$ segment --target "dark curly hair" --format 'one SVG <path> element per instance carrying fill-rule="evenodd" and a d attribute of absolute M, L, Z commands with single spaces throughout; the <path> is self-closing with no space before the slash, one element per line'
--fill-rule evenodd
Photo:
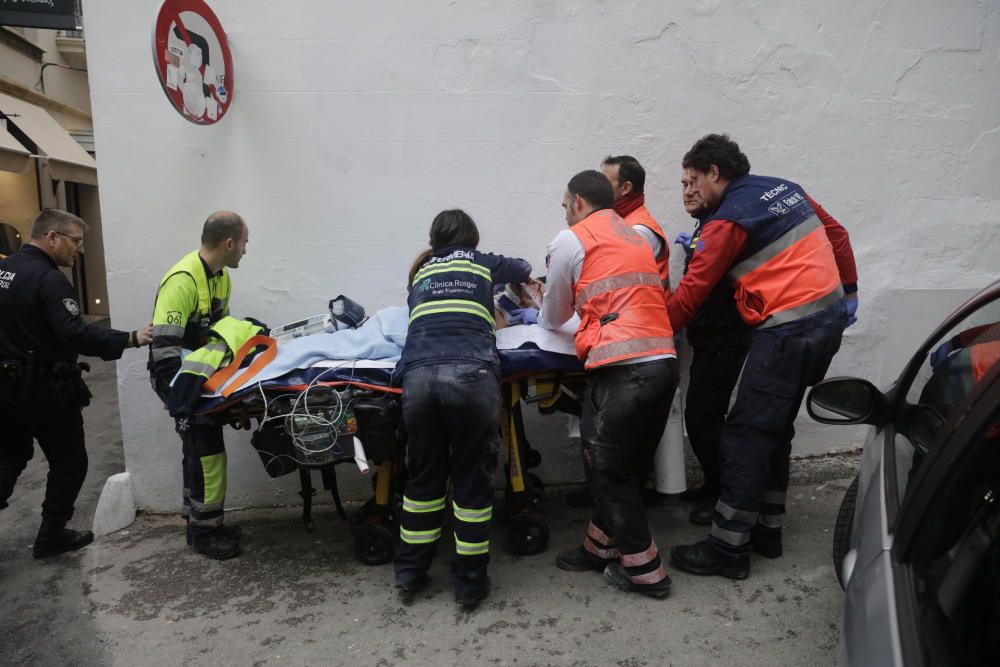
<path fill-rule="evenodd" d="M 730 138 L 728 134 L 708 134 L 698 140 L 684 156 L 682 162 L 682 167 L 686 169 L 691 168 L 701 172 L 707 172 L 714 163 L 717 167 L 721 176 L 730 181 L 748 174 L 750 170 L 750 164 L 748 158 L 740 149 L 738 144 Z"/>

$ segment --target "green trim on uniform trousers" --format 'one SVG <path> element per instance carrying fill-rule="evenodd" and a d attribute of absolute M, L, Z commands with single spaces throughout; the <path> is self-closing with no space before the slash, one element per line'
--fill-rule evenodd
<path fill-rule="evenodd" d="M 489 540 L 481 542 L 466 542 L 459 540 L 456 535 L 455 542 L 456 554 L 467 556 L 488 554 L 489 550 Z"/>
<path fill-rule="evenodd" d="M 430 530 L 420 531 L 414 531 L 401 527 L 400 530 L 400 537 L 402 541 L 411 544 L 428 544 L 437 540 L 441 537 L 442 529 L 438 528 Z"/>
<path fill-rule="evenodd" d="M 419 501 L 408 498 L 404 494 L 402 506 L 404 511 L 412 513 L 428 513 L 440 511 L 445 509 L 445 497 L 427 501 Z"/>
<path fill-rule="evenodd" d="M 227 483 L 226 472 L 227 457 L 225 452 L 220 453 L 201 457 L 200 460 L 202 468 L 204 493 L 204 502 L 206 506 L 224 503 Z"/>
<path fill-rule="evenodd" d="M 489 522 L 492 517 L 492 506 L 488 506 L 484 508 L 476 509 L 463 508 L 459 506 L 453 500 L 453 511 L 455 518 L 461 521 L 469 523 L 478 523 Z"/>

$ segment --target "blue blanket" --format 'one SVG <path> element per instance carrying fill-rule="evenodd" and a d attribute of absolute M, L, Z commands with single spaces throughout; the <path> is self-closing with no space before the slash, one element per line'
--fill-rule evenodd
<path fill-rule="evenodd" d="M 380 360 L 394 363 L 399 360 L 405 340 L 408 323 L 408 309 L 404 307 L 389 307 L 378 311 L 359 328 L 342 330 L 330 333 L 319 333 L 294 339 L 279 344 L 277 357 L 252 379 L 254 384 L 282 376 L 298 369 L 305 369 L 329 360 Z"/>

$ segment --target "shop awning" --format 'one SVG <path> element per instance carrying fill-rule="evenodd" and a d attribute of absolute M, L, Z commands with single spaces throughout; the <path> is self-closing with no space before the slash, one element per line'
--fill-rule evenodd
<path fill-rule="evenodd" d="M 34 104 L 0 93 L 0 111 L 8 117 L 8 123 L 12 123 L 36 144 L 39 151 L 45 155 L 54 179 L 97 185 L 96 161 L 45 111 Z"/>
<path fill-rule="evenodd" d="M 0 123 L 0 170 L 21 173 L 26 170 L 30 161 L 30 154 Z"/>

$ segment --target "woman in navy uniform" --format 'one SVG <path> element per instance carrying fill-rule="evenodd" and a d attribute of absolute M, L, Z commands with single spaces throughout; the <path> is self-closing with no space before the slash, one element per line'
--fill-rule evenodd
<path fill-rule="evenodd" d="M 471 609 L 488 595 L 489 530 L 492 515 L 493 481 L 499 446 L 500 369 L 495 340 L 493 289 L 495 283 L 528 281 L 532 267 L 527 261 L 478 252 L 479 234 L 473 219 L 461 209 L 443 211 L 436 216 L 430 228 L 430 248 L 419 255 L 411 269 L 409 279 L 409 328 L 401 360 L 403 421 L 408 434 L 407 460 L 410 477 L 405 487 L 400 524 L 401 545 L 395 560 L 396 586 L 410 595 L 424 588 L 429 580 L 427 574 L 440 539 L 446 504 L 447 481 L 451 479 L 455 553 L 451 569 L 457 603 Z"/>

